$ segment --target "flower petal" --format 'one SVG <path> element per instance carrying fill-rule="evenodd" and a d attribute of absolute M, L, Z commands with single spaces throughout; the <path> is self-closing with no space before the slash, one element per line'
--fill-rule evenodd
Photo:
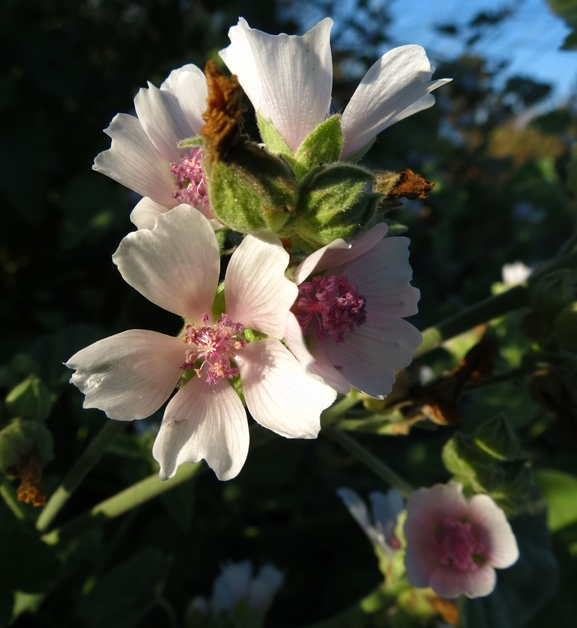
<path fill-rule="evenodd" d="M 254 419 L 263 426 L 287 438 L 316 438 L 320 429 L 320 413 L 334 401 L 336 394 L 334 390 L 313 376 L 308 375 L 292 354 L 279 341 L 272 339 L 265 339 L 249 343 L 236 357 L 247 406 Z"/>
<path fill-rule="evenodd" d="M 342 116 L 341 121 L 344 143 L 341 159 L 345 159 L 363 148 L 381 131 L 405 116 L 399 116 L 434 89 L 442 85 L 443 81 L 431 81 L 433 69 L 423 48 L 417 45 L 407 45 L 392 49 L 384 55 L 369 69 L 353 95 Z M 420 108 L 431 106 L 434 102 L 426 99 L 420 102 Z M 405 114 L 415 113 L 415 109 Z"/>
<path fill-rule="evenodd" d="M 194 133 L 183 112 L 176 96 L 167 90 L 160 90 L 148 82 L 148 88 L 141 88 L 133 100 L 136 112 L 144 130 L 152 143 L 168 162 L 180 162 L 182 150 L 178 148 L 178 144 L 181 140 L 191 137 Z"/>
<path fill-rule="evenodd" d="M 131 233 L 123 239 L 113 258 L 124 279 L 150 301 L 169 311 L 194 321 L 200 321 L 200 317 L 205 313 L 211 314 L 218 281 L 220 260 L 218 245 L 211 224 L 197 209 L 187 205 L 181 205 L 157 217 L 156 227 L 152 230 L 144 229 Z"/>
<path fill-rule="evenodd" d="M 335 491 L 341 499 L 351 515 L 364 532 L 371 542 L 375 545 L 382 545 L 384 542 L 384 537 L 379 539 L 379 534 L 372 522 L 365 502 L 356 491 L 345 487 L 341 487 Z"/>
<path fill-rule="evenodd" d="M 142 330 L 130 330 L 101 340 L 83 349 L 72 356 L 65 365 L 76 371 L 69 380 L 85 394 L 84 408 L 97 408 L 103 410 L 109 418 L 120 420 L 133 420 L 148 417 L 161 407 L 173 391 L 182 373 L 185 351 L 185 347 L 179 339 L 155 332 Z"/>
<path fill-rule="evenodd" d="M 503 511 L 488 495 L 476 495 L 469 501 L 469 514 L 471 523 L 473 523 L 486 550 L 486 557 L 490 565 L 499 568 L 507 568 L 514 564 L 519 558 L 519 552 L 515 536 Z"/>
<path fill-rule="evenodd" d="M 342 265 L 349 262 L 370 250 L 385 236 L 388 230 L 388 226 L 384 223 L 379 223 L 368 231 L 361 234 L 352 239 L 350 245 L 341 239 L 337 239 L 308 256 L 297 268 L 294 275 L 294 281 L 299 284 L 312 274 L 328 269 Z"/>
<path fill-rule="evenodd" d="M 274 597 L 277 592 L 282 586 L 284 582 L 284 574 L 271 564 L 265 564 L 260 569 L 256 578 L 254 578 L 250 584 L 247 598 L 251 608 L 258 613 L 265 613 L 271 605 Z"/>
<path fill-rule="evenodd" d="M 239 81 L 257 112 L 274 126 L 292 151 L 296 150 L 302 142 L 325 118 L 331 101 L 332 79 L 332 63 L 330 45 L 330 31 L 333 23 L 330 18 L 325 18 L 303 36 L 272 35 L 250 28 L 246 20 L 240 17 L 238 25 L 229 30 L 230 45 L 219 53 L 231 72 L 238 76 Z"/>
<path fill-rule="evenodd" d="M 244 326 L 281 339 L 285 332 L 288 313 L 298 294 L 298 289 L 295 284 L 286 278 L 284 274 L 289 262 L 289 255 L 283 248 L 278 238 L 272 234 L 257 236 L 247 235 L 233 254 L 226 271 L 225 288 L 226 313 L 234 321 L 242 323 Z"/>
<path fill-rule="evenodd" d="M 201 378 L 194 377 L 178 392 L 167 406 L 161 426 L 153 447 L 153 456 L 161 465 L 159 477 L 163 480 L 174 476 L 179 465 L 185 462 L 194 463 L 204 459 L 220 480 L 230 480 L 238 475 L 247 457 L 249 445 L 249 434 L 246 413 L 237 394 L 226 380 L 220 380 L 215 384 L 209 384 Z"/>
<path fill-rule="evenodd" d="M 418 312 L 417 304 L 420 297 L 420 291 L 408 284 L 412 276 L 412 269 L 409 263 L 408 238 L 402 237 L 384 238 L 376 244 L 362 256 L 357 256 L 353 261 L 330 269 L 326 274 L 335 275 L 345 275 L 351 283 L 356 285 L 360 294 L 366 299 L 367 307 L 367 321 L 375 323 L 388 319 L 410 316 Z"/>
<path fill-rule="evenodd" d="M 404 319 L 386 319 L 375 325 L 368 322 L 355 330 L 346 334 L 343 342 L 337 344 L 330 338 L 321 341 L 311 330 L 307 335 L 310 350 L 315 359 L 327 366 L 333 366 L 352 387 L 374 398 L 383 398 L 391 392 L 396 372 L 410 364 L 415 350 L 422 340 L 420 332 Z"/>
<path fill-rule="evenodd" d="M 149 196 L 155 201 L 167 207 L 173 207 L 175 203 L 172 193 L 176 186 L 168 163 L 152 144 L 137 117 L 125 114 L 117 114 L 112 120 L 105 132 L 112 140 L 111 148 L 99 154 L 96 158 L 93 166 L 94 170 L 100 172 L 130 189 L 143 196 Z"/>
<path fill-rule="evenodd" d="M 144 197 L 139 201 L 130 214 L 130 221 L 139 229 L 153 229 L 156 224 L 156 220 L 158 216 L 167 212 L 167 208 L 157 203 L 148 197 Z"/>
<path fill-rule="evenodd" d="M 430 488 L 421 488 L 413 492 L 407 503 L 407 518 L 404 525 L 404 532 L 407 544 L 405 559 L 408 579 L 413 586 L 420 587 L 430 586 L 430 579 L 432 575 L 439 566 L 439 560 L 434 551 L 435 532 L 439 525 L 447 517 L 459 519 L 466 517 L 468 510 L 467 501 L 462 492 L 462 484 L 452 481 L 446 484 L 438 484 Z"/>
<path fill-rule="evenodd" d="M 177 99 L 181 109 L 192 131 L 192 136 L 199 136 L 201 128 L 205 125 L 202 115 L 207 107 L 207 101 L 208 91 L 206 78 L 204 74 L 198 67 L 193 64 L 188 64 L 177 69 L 173 70 L 160 87 L 161 91 L 166 90 L 173 94 Z"/>
<path fill-rule="evenodd" d="M 242 562 L 229 564 L 224 567 L 214 583 L 211 601 L 211 607 L 214 616 L 223 611 L 232 611 L 237 602 L 247 597 L 252 578 L 253 569 L 251 562 L 247 560 Z"/>
<path fill-rule="evenodd" d="M 454 599 L 463 594 L 470 598 L 484 597 L 490 594 L 494 589 L 496 585 L 496 574 L 494 569 L 489 564 L 479 566 L 475 571 L 468 571 L 460 570 L 454 567 L 446 567 L 440 566 L 431 574 L 429 586 L 434 590 L 437 595 L 449 599 Z"/>

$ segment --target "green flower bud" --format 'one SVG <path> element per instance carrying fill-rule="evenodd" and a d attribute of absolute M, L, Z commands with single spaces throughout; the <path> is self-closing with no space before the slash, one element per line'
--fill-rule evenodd
<path fill-rule="evenodd" d="M 577 301 L 563 308 L 554 321 L 555 334 L 560 345 L 564 348 L 577 353 Z"/>
<path fill-rule="evenodd" d="M 225 159 L 215 160 L 205 159 L 203 165 L 207 178 L 209 195 L 215 217 L 226 226 L 241 233 L 256 233 L 264 231 L 279 232 L 293 214 L 296 203 L 296 181 L 293 171 L 286 161 L 271 154 L 266 150 L 251 142 L 245 141 L 230 148 Z"/>
<path fill-rule="evenodd" d="M 503 472 L 499 465 L 477 447 L 471 438 L 460 433 L 456 433 L 445 445 L 442 452 L 442 460 L 447 470 L 453 474 L 456 480 L 460 482 L 466 487 L 470 487 L 475 492 L 490 492 L 502 484 Z"/>
<path fill-rule="evenodd" d="M 477 446 L 494 459 L 504 461 L 516 460 L 522 457 L 523 453 L 520 441 L 504 414 L 499 414 L 483 423 L 476 429 L 474 436 L 474 441 Z"/>
<path fill-rule="evenodd" d="M 19 417 L 26 420 L 37 421 L 44 421 L 49 416 L 52 404 L 49 391 L 40 379 L 34 375 L 30 376 L 12 389 L 6 398 L 6 405 L 11 415 Z"/>
<path fill-rule="evenodd" d="M 561 310 L 566 306 L 574 301 L 575 297 L 575 290 L 577 282 L 577 275 L 575 270 L 567 268 L 564 268 L 546 273 L 531 284 L 531 304 L 533 308 L 542 314 L 547 319 L 551 319 Z"/>
<path fill-rule="evenodd" d="M 34 420 L 24 420 L 20 418 L 15 418 L 4 428 L 0 432 L 0 470 L 4 471 L 17 465 L 22 458 L 34 450 L 37 451 L 43 463 L 53 459 L 53 438 L 51 433 L 44 424 Z"/>
<path fill-rule="evenodd" d="M 327 166 L 318 166 L 309 171 L 301 182 L 295 222 L 290 224 L 291 229 L 314 251 L 338 238 L 349 239 L 364 225 L 368 224 L 375 211 L 381 195 L 371 192 L 374 179 L 372 173 L 359 167 L 344 163 L 339 163 Z M 290 237 L 292 233 L 283 233 L 283 237 Z"/>

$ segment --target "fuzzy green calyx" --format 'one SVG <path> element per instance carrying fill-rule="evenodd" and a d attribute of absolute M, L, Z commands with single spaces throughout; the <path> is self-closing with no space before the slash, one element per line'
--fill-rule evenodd
<path fill-rule="evenodd" d="M 340 116 L 334 115 L 323 122 L 306 138 L 297 150 L 295 154 L 295 169 L 297 177 L 301 178 L 310 170 L 315 167 L 333 163 L 338 161 L 342 151 L 343 139 L 340 123 Z"/>
<path fill-rule="evenodd" d="M 381 196 L 372 192 L 374 178 L 372 173 L 362 168 L 344 163 L 338 163 L 327 166 L 318 166 L 309 171 L 300 183 L 297 217 L 292 227 L 297 236 L 313 250 L 320 248 L 338 238 L 348 239 L 354 235 L 361 227 L 369 222 L 375 211 Z M 281 233 L 285 237 L 292 235 Z"/>
<path fill-rule="evenodd" d="M 296 202 L 296 181 L 293 171 L 284 160 L 271 154 L 265 149 L 250 141 L 244 141 L 230 148 L 225 158 L 217 161 L 206 158 L 202 164 L 207 177 L 209 196 L 215 217 L 226 226 L 241 233 L 256 233 L 264 231 L 278 232 L 293 215 Z"/>

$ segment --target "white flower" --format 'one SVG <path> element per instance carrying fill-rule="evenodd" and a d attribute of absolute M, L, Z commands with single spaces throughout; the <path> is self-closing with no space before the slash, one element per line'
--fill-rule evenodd
<path fill-rule="evenodd" d="M 223 567 L 213 586 L 212 596 L 210 600 L 200 596 L 195 597 L 191 602 L 190 611 L 195 610 L 208 616 L 209 610 L 213 618 L 224 612 L 232 613 L 237 605 L 243 599 L 247 601 L 251 610 L 260 615 L 264 615 L 271 605 L 274 597 L 284 582 L 284 574 L 271 564 L 265 564 L 259 570 L 258 575 L 253 576 L 253 566 L 249 560 L 238 563 L 230 563 Z"/>
<path fill-rule="evenodd" d="M 202 155 L 200 147 L 178 148 L 179 142 L 199 135 L 204 123 L 202 115 L 206 108 L 207 82 L 203 72 L 192 63 L 172 71 L 159 89 L 149 83 L 148 88 L 141 88 L 134 99 L 137 117 L 125 114 L 117 114 L 104 132 L 112 138 L 111 148 L 96 157 L 93 168 L 143 196 L 131 214 L 131 220 L 139 228 L 153 229 L 158 215 L 164 213 L 169 209 L 184 203 L 194 206 L 209 219 L 213 219 L 203 173 L 200 163 Z M 220 224 L 213 220 L 213 227 L 218 228 Z"/>
<path fill-rule="evenodd" d="M 346 487 L 342 487 L 336 491 L 351 514 L 374 546 L 380 548 L 389 556 L 393 556 L 400 548 L 400 542 L 396 535 L 395 531 L 398 516 L 404 508 L 405 501 L 400 492 L 395 489 L 391 489 L 385 493 L 378 491 L 374 491 L 369 494 L 369 499 L 371 503 L 372 517 L 370 516 L 366 505 L 357 492 Z"/>
<path fill-rule="evenodd" d="M 219 53 L 231 71 L 238 76 L 239 81 L 258 113 L 272 124 L 292 151 L 296 151 L 302 142 L 325 118 L 330 107 L 332 86 L 332 65 L 330 45 L 330 31 L 333 23 L 330 18 L 325 18 L 303 36 L 272 35 L 250 28 L 246 20 L 240 18 L 238 24 L 228 31 L 231 44 Z M 435 101 L 430 93 L 451 79 L 431 80 L 433 69 L 423 48 L 417 45 L 407 45 L 392 49 L 381 57 L 368 71 L 342 114 L 341 122 L 344 144 L 341 159 L 347 159 L 365 147 L 381 131 L 398 121 L 433 105 Z"/>
<path fill-rule="evenodd" d="M 505 264 L 502 268 L 502 281 L 505 286 L 512 287 L 524 283 L 532 273 L 532 269 L 531 269 L 521 262 L 518 261 L 511 264 Z"/>
<path fill-rule="evenodd" d="M 287 438 L 315 438 L 320 428 L 320 412 L 331 404 L 337 394 L 328 386 L 307 374 L 287 348 L 281 343 L 289 310 L 298 288 L 283 275 L 290 259 L 275 236 L 247 236 L 232 255 L 224 278 L 226 310 L 217 321 L 213 311 L 219 276 L 220 256 L 215 234 L 207 219 L 194 208 L 182 205 L 158 217 L 155 229 L 135 231 L 124 238 L 113 258 L 125 280 L 153 303 L 185 318 L 186 326 L 180 339 L 141 329 L 127 331 L 97 342 L 73 355 L 66 365 L 76 371 L 71 380 L 86 396 L 84 407 L 101 409 L 111 418 L 119 420 L 141 419 L 151 415 L 163 405 L 179 382 L 183 384 L 168 404 L 152 452 L 160 467 L 160 479 L 172 477 L 181 463 L 205 459 L 221 481 L 231 479 L 239 473 L 248 454 L 249 436 L 246 412 L 230 380 L 240 376 L 244 398 L 253 418 L 263 426 Z M 243 330 L 254 330 L 267 336 L 247 343 Z"/>
<path fill-rule="evenodd" d="M 420 332 L 403 318 L 418 313 L 417 303 L 421 293 L 409 284 L 412 274 L 408 259 L 408 239 L 404 237 L 384 238 L 388 226 L 382 223 L 352 239 L 351 245 L 339 239 L 311 254 L 298 266 L 294 274 L 294 280 L 299 287 L 299 296 L 288 319 L 285 337 L 291 349 L 311 373 L 317 374 L 339 392 L 347 393 L 351 387 L 375 398 L 382 398 L 391 392 L 397 370 L 410 365 L 415 348 L 423 341 Z"/>

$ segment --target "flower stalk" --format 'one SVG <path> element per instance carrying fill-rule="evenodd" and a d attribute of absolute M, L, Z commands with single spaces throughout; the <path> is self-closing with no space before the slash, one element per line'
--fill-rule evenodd
<path fill-rule="evenodd" d="M 55 491 L 42 511 L 36 523 L 36 528 L 42 532 L 46 530 L 84 479 L 108 450 L 111 444 L 126 427 L 126 422 L 108 421 L 75 463 L 59 487 Z"/>
<path fill-rule="evenodd" d="M 360 462 L 370 469 L 386 483 L 390 486 L 397 489 L 404 497 L 409 497 L 414 489 L 408 482 L 369 451 L 354 439 L 347 434 L 335 428 L 327 428 L 322 431 L 322 434 L 340 446 L 355 457 Z"/>

